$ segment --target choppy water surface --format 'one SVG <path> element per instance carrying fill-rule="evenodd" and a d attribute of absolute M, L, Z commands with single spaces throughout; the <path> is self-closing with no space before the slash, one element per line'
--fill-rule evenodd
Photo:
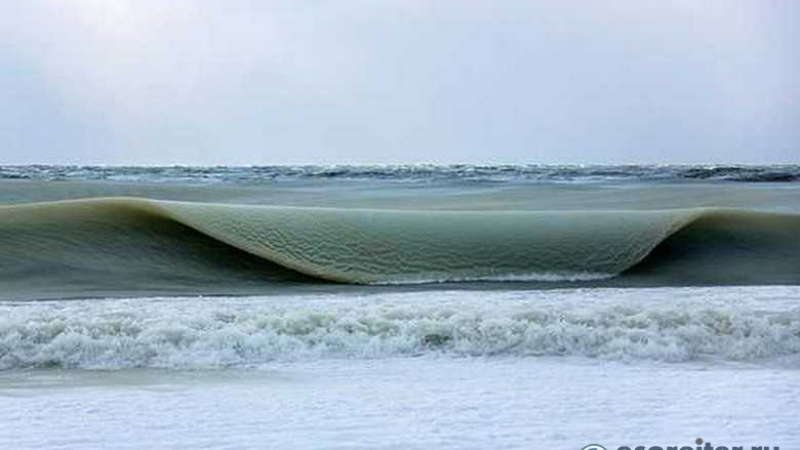
<path fill-rule="evenodd" d="M 800 165 L 746 166 L 726 165 L 624 165 L 610 166 L 588 165 L 453 165 L 414 164 L 410 165 L 321 165 L 228 167 L 224 166 L 152 166 L 148 167 L 126 166 L 82 166 L 74 165 L 56 166 L 40 165 L 18 166 L 0 166 L 0 179 L 18 179 L 55 181 L 72 180 L 94 180 L 181 183 L 186 182 L 209 183 L 252 183 L 259 184 L 277 181 L 322 179 L 357 180 L 430 181 L 503 182 L 576 182 L 621 180 L 636 181 L 721 180 L 747 182 L 792 182 L 800 180 Z"/>
<path fill-rule="evenodd" d="M 428 356 L 445 357 L 531 358 L 547 356 L 583 357 L 605 361 L 638 361 L 726 363 L 755 363 L 794 368 L 800 360 L 800 287 L 737 287 L 731 288 L 569 289 L 522 291 L 436 291 L 355 295 L 338 293 L 258 297 L 171 298 L 24 302 L 0 302 L 0 369 L 52 368 L 117 370 L 139 368 L 185 369 L 267 368 L 275 362 L 399 358 Z"/>

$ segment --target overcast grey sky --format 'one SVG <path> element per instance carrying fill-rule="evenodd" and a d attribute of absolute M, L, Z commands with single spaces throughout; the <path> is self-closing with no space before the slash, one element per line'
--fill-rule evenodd
<path fill-rule="evenodd" d="M 800 161 L 800 1 L 671 0 L 537 1 L 295 0 L 277 1 L 213 0 L 0 0 L 0 163 L 215 164 L 449 162 L 574 163 L 767 163 Z"/>

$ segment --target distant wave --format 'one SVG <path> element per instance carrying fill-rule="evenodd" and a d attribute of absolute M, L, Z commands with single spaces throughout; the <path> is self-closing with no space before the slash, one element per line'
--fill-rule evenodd
<path fill-rule="evenodd" d="M 210 166 L 165 166 L 161 167 L 52 165 L 0 166 L 0 179 L 14 179 L 56 181 L 71 180 L 100 180 L 126 182 L 178 183 L 220 183 L 255 184 L 291 180 L 379 180 L 425 182 L 438 181 L 461 182 L 551 182 L 652 181 L 708 180 L 746 182 L 800 182 L 800 165 L 773 165 L 759 166 L 737 165 L 474 165 L 408 164 L 404 165 L 311 165 L 289 166 Z"/>
<path fill-rule="evenodd" d="M 10 303 L 0 302 L 0 369 L 48 367 L 114 370 L 139 367 L 174 369 L 200 369 L 258 365 L 273 362 L 330 358 L 370 358 L 435 356 L 510 357 L 570 356 L 629 361 L 645 360 L 671 362 L 712 360 L 735 361 L 760 361 L 785 358 L 797 360 L 800 350 L 800 312 L 795 308 L 769 308 L 780 295 L 798 296 L 791 288 L 753 288 L 733 292 L 720 287 L 706 293 L 679 289 L 547 291 L 537 296 L 529 292 L 523 298 L 506 293 L 433 292 L 426 296 L 397 294 L 372 298 L 318 299 L 302 297 L 284 298 L 146 299 Z M 758 294 L 764 297 L 756 307 L 738 304 Z"/>
<path fill-rule="evenodd" d="M 461 212 L 404 211 L 249 206 L 159 201 L 129 198 L 109 198 L 0 207 L 0 286 L 5 297 L 46 297 L 143 290 L 153 294 L 176 293 L 234 293 L 243 286 L 267 288 L 271 283 L 301 283 L 408 284 L 473 280 L 606 283 L 626 285 L 800 284 L 800 215 L 708 208 L 653 211 L 581 211 L 535 212 L 507 211 Z"/>

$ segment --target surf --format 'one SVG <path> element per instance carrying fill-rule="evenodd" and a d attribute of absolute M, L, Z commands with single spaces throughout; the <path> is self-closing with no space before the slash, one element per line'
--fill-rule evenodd
<path fill-rule="evenodd" d="M 634 286 L 800 284 L 800 215 L 719 208 L 699 208 L 644 211 L 416 211 L 239 205 L 168 201 L 133 198 L 104 198 L 0 207 L 0 286 L 7 298 L 101 295 L 136 292 L 154 294 L 232 294 L 266 291 L 275 286 L 320 284 L 393 285 L 479 281 Z"/>
<path fill-rule="evenodd" d="M 800 314 L 795 305 L 799 287 L 717 287 L 711 288 L 584 289 L 476 292 L 460 290 L 378 294 L 361 296 L 327 294 L 249 297 L 177 297 L 31 302 L 0 302 L 0 370 L 51 368 L 117 370 L 137 368 L 202 370 L 235 367 L 267 367 L 274 363 L 310 360 L 440 357 L 522 358 L 541 357 L 570 357 L 675 363 L 719 361 L 798 366 L 800 351 Z"/>

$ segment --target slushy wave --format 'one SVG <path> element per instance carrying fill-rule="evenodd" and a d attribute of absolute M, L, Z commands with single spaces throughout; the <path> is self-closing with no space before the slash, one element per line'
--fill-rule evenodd
<path fill-rule="evenodd" d="M 126 198 L 112 198 L 0 207 L 0 283 L 7 295 L 49 296 L 49 285 L 57 296 L 74 289 L 76 296 L 105 292 L 148 289 L 154 295 L 180 292 L 230 294 L 233 288 L 265 288 L 276 283 L 418 284 L 431 282 L 504 281 L 599 283 L 612 281 L 624 285 L 800 284 L 800 215 L 707 208 L 653 211 L 596 211 L 522 212 L 518 211 L 450 212 L 370 210 L 248 206 L 173 202 Z"/>

